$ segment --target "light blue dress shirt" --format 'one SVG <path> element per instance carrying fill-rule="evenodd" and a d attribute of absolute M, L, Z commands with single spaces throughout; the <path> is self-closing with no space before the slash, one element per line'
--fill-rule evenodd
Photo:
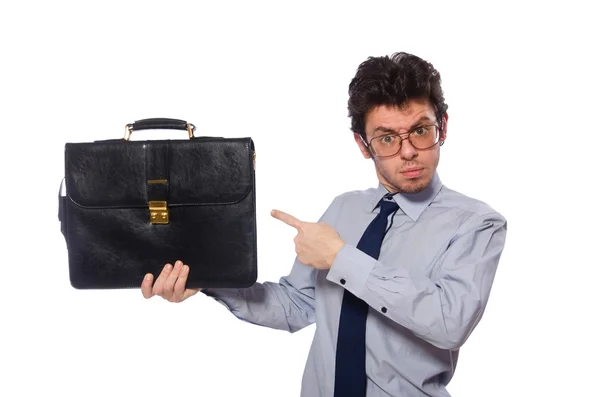
<path fill-rule="evenodd" d="M 446 388 L 456 369 L 459 350 L 482 317 L 505 242 L 507 227 L 505 218 L 486 204 L 445 187 L 436 173 L 426 190 L 415 194 L 396 194 L 394 198 L 401 209 L 390 217 L 391 227 L 384 239 L 379 259 L 375 260 L 356 248 L 358 241 L 379 210 L 376 205 L 387 192 L 383 185 L 362 191 L 347 192 L 336 197 L 319 220 L 334 227 L 345 243 L 329 271 L 316 270 L 296 260 L 289 274 L 276 283 L 264 282 L 245 289 L 209 289 L 202 291 L 225 305 L 238 318 L 259 325 L 294 332 L 314 323 L 316 328 L 302 380 L 301 397 L 332 397 L 334 388 L 335 358 L 339 318 L 345 288 L 370 305 L 366 329 L 367 397 L 400 396 L 449 396 Z"/>

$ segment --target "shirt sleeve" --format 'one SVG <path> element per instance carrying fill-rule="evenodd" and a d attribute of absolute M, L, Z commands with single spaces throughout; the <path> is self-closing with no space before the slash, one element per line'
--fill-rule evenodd
<path fill-rule="evenodd" d="M 505 242 L 507 227 L 507 222 L 500 214 L 473 215 L 457 232 L 444 253 L 440 257 L 435 278 L 419 278 L 412 276 L 399 262 L 397 266 L 384 266 L 378 261 L 356 248 L 346 244 L 337 255 L 327 276 L 328 280 L 343 287 L 361 299 L 378 312 L 411 331 L 418 337 L 437 347 L 448 350 L 457 350 L 466 340 L 480 320 L 488 300 L 493 281 Z"/>
<path fill-rule="evenodd" d="M 202 292 L 225 306 L 233 315 L 242 320 L 250 323 L 291 332 L 295 332 L 315 322 L 315 287 L 317 270 L 312 267 L 302 264 L 296 257 L 289 275 L 280 278 L 279 282 L 258 282 L 248 288 L 237 289 L 223 288 L 213 288 L 203 289 Z M 339 212 L 339 205 L 336 197 L 318 221 L 333 223 Z"/>

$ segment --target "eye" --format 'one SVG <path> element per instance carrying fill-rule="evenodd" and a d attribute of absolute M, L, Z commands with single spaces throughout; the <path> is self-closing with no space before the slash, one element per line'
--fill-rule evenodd
<path fill-rule="evenodd" d="M 380 143 L 387 145 L 393 144 L 395 142 L 396 138 L 396 136 L 394 135 L 387 135 L 379 138 Z"/>
<path fill-rule="evenodd" d="M 423 126 L 419 126 L 421 127 L 417 127 L 413 132 L 415 135 L 420 136 L 426 135 L 429 131 L 427 127 Z"/>

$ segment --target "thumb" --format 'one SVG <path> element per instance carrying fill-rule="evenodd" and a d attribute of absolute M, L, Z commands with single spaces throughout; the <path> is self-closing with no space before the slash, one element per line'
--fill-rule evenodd
<path fill-rule="evenodd" d="M 148 299 L 152 297 L 154 295 L 152 291 L 153 285 L 154 277 L 152 273 L 147 273 L 142 281 L 141 290 L 144 298 Z"/>

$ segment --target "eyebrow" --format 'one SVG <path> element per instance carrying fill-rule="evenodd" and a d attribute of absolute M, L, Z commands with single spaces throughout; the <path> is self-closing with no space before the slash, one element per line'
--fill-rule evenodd
<path fill-rule="evenodd" d="M 395 130 L 391 128 L 382 126 L 379 126 L 374 129 L 373 134 L 377 133 L 375 132 L 393 133 L 397 134 L 398 132 Z M 425 121 L 429 121 L 434 122 L 427 116 L 423 116 L 415 122 L 409 129 L 409 131 L 423 123 Z"/>

